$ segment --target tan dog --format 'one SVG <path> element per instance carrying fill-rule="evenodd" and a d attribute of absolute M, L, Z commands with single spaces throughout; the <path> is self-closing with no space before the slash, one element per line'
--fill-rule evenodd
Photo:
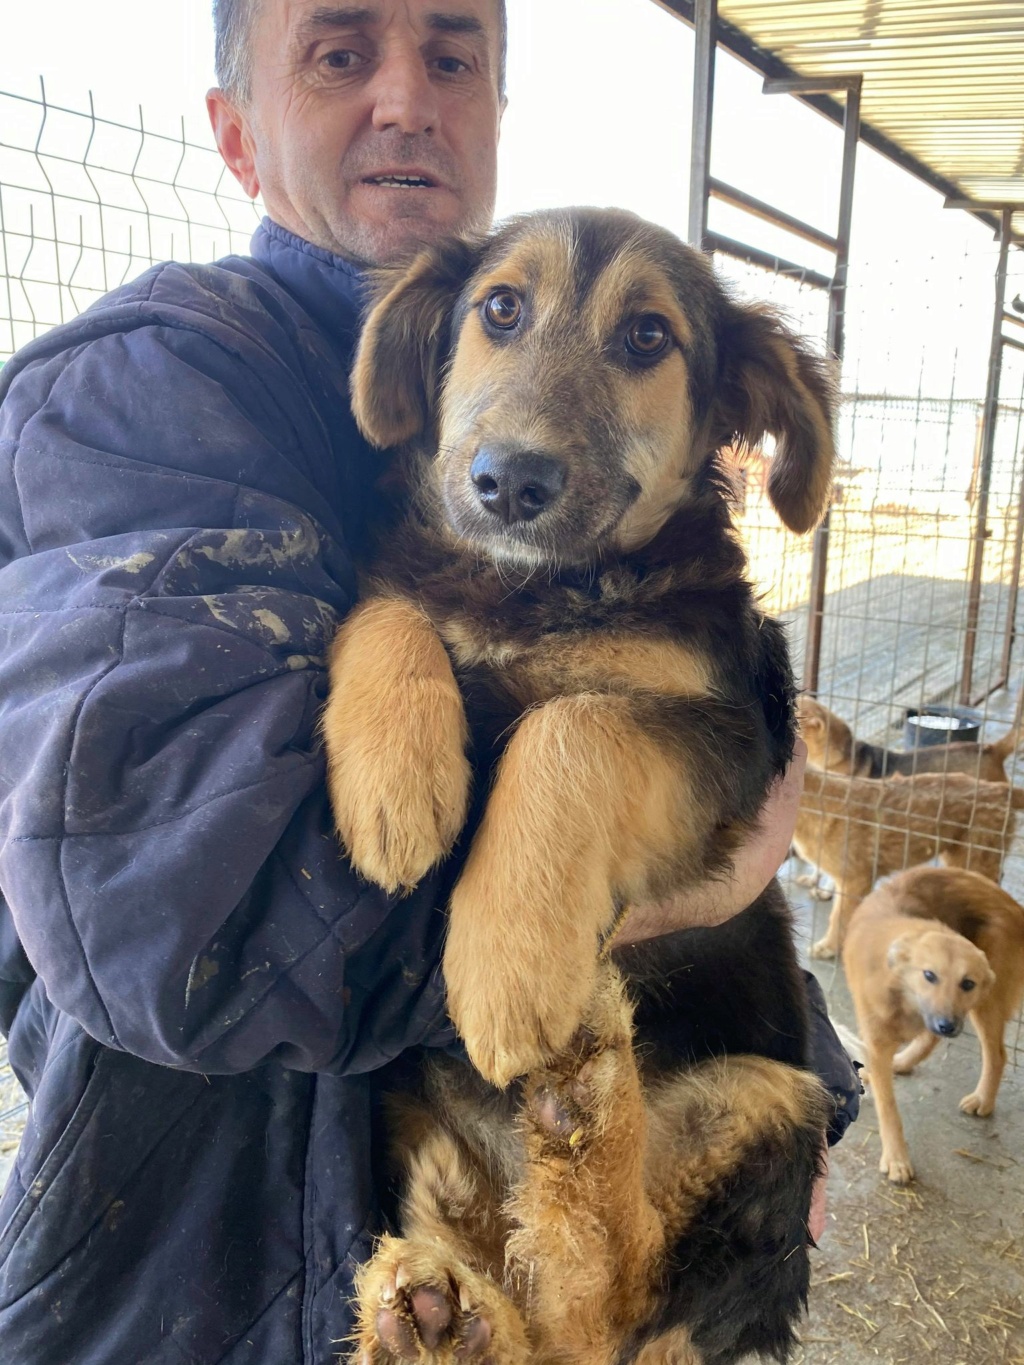
<path fill-rule="evenodd" d="M 893 778 L 881 781 L 846 777 L 808 767 L 793 843 L 801 858 L 818 866 L 836 882 L 836 893 L 826 934 L 811 948 L 811 957 L 830 958 L 838 954 L 851 913 L 880 877 L 938 857 L 948 866 L 970 868 L 997 882 L 1016 823 L 1015 811 L 1024 806 L 1024 791 L 1006 785 L 974 780 L 964 774 L 921 774 L 909 779 Z"/>
<path fill-rule="evenodd" d="M 892 1073 L 906 1074 L 931 1053 L 940 1038 L 957 1037 L 968 1017 L 981 1042 L 982 1070 L 976 1089 L 960 1100 L 961 1111 L 983 1117 L 992 1113 L 1005 1064 L 1004 1030 L 1007 1022 L 1018 1011 L 1024 991 L 1024 910 L 1011 897 L 980 874 L 957 868 L 913 868 L 884 883 L 858 907 L 852 918 L 844 949 L 844 962 L 877 1106 L 882 1147 L 880 1168 L 893 1183 L 906 1183 L 914 1175 L 894 1094 Z"/>
<path fill-rule="evenodd" d="M 877 779 L 898 774 L 961 772 L 985 781 L 1006 782 L 1005 762 L 1018 746 L 1022 737 L 1022 711 L 1024 692 L 1022 688 L 1012 729 L 997 742 L 986 744 L 960 742 L 922 747 L 906 752 L 897 752 L 856 739 L 847 723 L 814 698 L 802 693 L 796 701 L 800 732 L 808 747 L 808 763 L 814 767 L 847 776 Z"/>

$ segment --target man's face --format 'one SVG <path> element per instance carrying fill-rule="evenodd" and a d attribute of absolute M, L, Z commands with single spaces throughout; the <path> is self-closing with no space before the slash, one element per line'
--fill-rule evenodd
<path fill-rule="evenodd" d="M 261 192 L 270 216 L 290 231 L 327 250 L 369 263 L 383 264 L 452 231 L 487 228 L 492 217 L 496 187 L 496 152 L 502 105 L 498 92 L 499 28 L 497 0 L 371 0 L 359 5 L 320 4 L 313 0 L 261 0 L 253 36 L 251 101 L 243 111 L 230 110 L 222 96 L 211 95 L 211 116 L 224 157 L 249 193 Z"/>

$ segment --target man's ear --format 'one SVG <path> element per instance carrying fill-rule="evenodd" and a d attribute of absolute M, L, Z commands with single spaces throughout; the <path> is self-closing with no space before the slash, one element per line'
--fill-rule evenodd
<path fill-rule="evenodd" d="M 835 454 L 833 427 L 836 397 L 832 366 L 823 358 L 814 355 L 769 307 L 729 303 L 721 335 L 722 357 L 722 385 L 719 414 L 732 439 L 756 447 L 767 433 L 775 438 L 776 450 L 768 474 L 768 494 L 779 516 L 789 529 L 802 533 L 814 527 L 825 512 L 830 495 Z"/>
<path fill-rule="evenodd" d="M 887 964 L 890 969 L 896 970 L 903 966 L 909 961 L 911 945 L 911 937 L 907 935 L 902 935 L 893 940 L 889 947 L 887 954 Z"/>
<path fill-rule="evenodd" d="M 421 433 L 427 427 L 436 401 L 439 376 L 448 344 L 451 313 L 461 291 L 477 264 L 482 243 L 455 237 L 421 251 L 409 265 L 377 271 L 378 293 L 362 327 L 350 381 L 352 410 L 359 427 L 372 445 L 382 448 L 398 445 Z"/>

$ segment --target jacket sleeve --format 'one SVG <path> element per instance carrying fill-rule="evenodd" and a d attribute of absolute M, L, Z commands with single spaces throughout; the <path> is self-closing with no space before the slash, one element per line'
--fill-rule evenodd
<path fill-rule="evenodd" d="M 827 1129 L 828 1146 L 833 1146 L 841 1140 L 850 1124 L 858 1118 L 863 1089 L 858 1073 L 862 1065 L 847 1053 L 832 1024 L 820 983 L 812 973 L 804 971 L 809 1008 L 811 1065 L 829 1094 L 833 1105 Z"/>
<path fill-rule="evenodd" d="M 443 919 L 436 882 L 397 902 L 359 881 L 341 855 L 332 831 L 316 725 L 326 686 L 325 647 L 354 594 L 351 565 L 317 488 L 315 465 L 331 458 L 330 440 L 295 374 L 257 342 L 136 317 L 130 325 L 96 328 L 82 344 L 21 362 L 0 409 L 0 848 L 0 880 L 26 951 L 52 1002 L 103 1043 L 157 1063 L 210 1072 L 241 1071 L 273 1057 L 292 1067 L 352 1072 L 380 1067 L 407 1046 L 450 1042 L 439 964 Z"/>

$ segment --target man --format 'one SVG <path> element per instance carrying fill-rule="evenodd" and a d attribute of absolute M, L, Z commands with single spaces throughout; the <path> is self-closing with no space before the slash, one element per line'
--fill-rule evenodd
<path fill-rule="evenodd" d="M 344 1349 L 352 1275 L 380 1227 L 373 1133 L 374 1074 L 408 1047 L 452 1044 L 439 965 L 447 871 L 397 904 L 354 878 L 334 839 L 316 736 L 327 643 L 354 596 L 352 561 L 378 460 L 353 427 L 344 386 L 362 299 L 362 265 L 389 261 L 450 230 L 486 226 L 493 210 L 506 22 L 500 0 L 377 0 L 341 8 L 303 0 L 218 0 L 218 89 L 208 102 L 223 157 L 251 195 L 261 191 L 270 215 L 253 239 L 253 255 L 207 267 L 159 266 L 27 347 L 4 368 L 0 395 L 0 887 L 0 1016 L 15 1071 L 33 1097 L 32 1115 L 0 1211 L 0 1356 L 12 1365 L 328 1364 Z M 736 881 L 675 906 L 647 908 L 629 930 L 637 937 L 728 915 L 750 900 L 781 860 L 789 836 L 784 815 L 742 859 Z M 775 796 L 777 809 L 793 805 L 798 776 Z"/>

